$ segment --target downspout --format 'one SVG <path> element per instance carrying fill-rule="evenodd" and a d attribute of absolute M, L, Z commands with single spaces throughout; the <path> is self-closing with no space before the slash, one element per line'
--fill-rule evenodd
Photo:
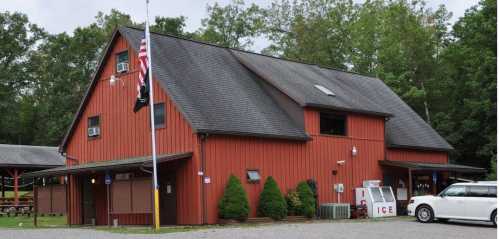
<path fill-rule="evenodd" d="M 206 190 L 206 186 L 204 182 L 206 166 L 205 151 L 205 144 L 207 139 L 209 135 L 207 133 L 205 134 L 201 134 L 200 137 L 200 149 L 201 165 L 200 172 L 202 172 L 201 179 L 201 189 L 202 215 L 202 224 L 207 224 L 207 201 Z"/>

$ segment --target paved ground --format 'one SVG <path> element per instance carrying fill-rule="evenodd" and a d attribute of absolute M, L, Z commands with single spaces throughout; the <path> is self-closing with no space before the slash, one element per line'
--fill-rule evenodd
<path fill-rule="evenodd" d="M 402 220 L 396 219 L 384 221 L 364 222 L 347 221 L 345 222 L 321 222 L 307 223 L 266 225 L 207 229 L 187 232 L 159 234 L 153 235 L 119 234 L 89 229 L 28 229 L 22 230 L 0 229 L 0 238 L 25 239 L 98 239 L 102 238 L 109 239 L 125 239 L 132 238 L 136 239 L 155 238 L 175 239 L 204 238 L 229 239 L 235 238 L 248 239 L 282 238 L 283 239 L 306 238 L 314 239 L 319 238 L 350 239 L 360 238 L 379 239 L 403 238 L 412 239 L 440 239 L 444 238 L 461 239 L 489 239 L 496 238 L 497 229 L 486 223 L 466 223 L 458 222 L 423 224 L 410 220 L 404 219 Z"/>

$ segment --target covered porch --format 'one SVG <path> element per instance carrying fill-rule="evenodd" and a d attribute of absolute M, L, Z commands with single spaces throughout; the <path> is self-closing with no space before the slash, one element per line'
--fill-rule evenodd
<path fill-rule="evenodd" d="M 30 214 L 33 204 L 33 196 L 31 192 L 33 183 L 31 178 L 27 179 L 21 178 L 21 174 L 36 171 L 58 167 L 64 165 L 64 158 L 58 152 L 56 147 L 21 145 L 0 144 L 0 214 Z"/>
<path fill-rule="evenodd" d="M 68 166 L 24 174 L 24 178 L 39 178 L 51 176 L 65 176 L 68 180 L 66 194 L 68 204 L 67 208 L 68 224 L 99 225 L 147 225 L 152 224 L 153 216 L 153 206 L 152 163 L 151 156 L 102 161 L 78 165 Z M 186 160 L 192 158 L 192 152 L 158 155 L 157 159 L 158 165 L 158 179 L 160 191 L 160 223 L 166 225 L 176 224 L 177 197 L 176 193 L 176 172 L 178 168 L 183 166 Z M 35 219 L 38 214 L 37 207 L 39 198 L 35 196 Z M 34 185 L 34 194 L 36 194 L 40 185 Z"/>
<path fill-rule="evenodd" d="M 405 208 L 409 200 L 412 196 L 431 195 L 436 195 L 451 184 L 457 182 L 457 178 L 465 178 L 475 180 L 480 179 L 486 172 L 487 169 L 462 165 L 445 163 L 441 164 L 437 163 L 412 162 L 389 160 L 382 160 L 378 162 L 382 168 L 383 174 L 383 180 L 384 184 L 392 187 L 396 196 L 397 202 L 398 212 L 405 213 Z"/>

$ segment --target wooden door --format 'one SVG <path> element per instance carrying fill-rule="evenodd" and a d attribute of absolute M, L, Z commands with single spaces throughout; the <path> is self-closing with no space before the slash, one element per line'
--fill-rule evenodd
<path fill-rule="evenodd" d="M 95 203 L 93 189 L 91 181 L 89 177 L 83 177 L 82 190 L 82 204 L 83 220 L 83 224 L 85 224 L 89 225 L 93 223 L 92 219 L 96 220 L 95 219 L 96 215 L 95 207 Z"/>
<path fill-rule="evenodd" d="M 176 225 L 176 210 L 177 206 L 176 199 L 176 175 L 174 171 L 172 172 L 162 172 L 160 178 L 159 182 L 160 202 L 160 221 L 162 225 Z"/>

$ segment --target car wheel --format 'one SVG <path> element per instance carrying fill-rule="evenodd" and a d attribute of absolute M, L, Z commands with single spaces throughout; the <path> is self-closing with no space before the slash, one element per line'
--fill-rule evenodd
<path fill-rule="evenodd" d="M 433 210 L 429 206 L 425 205 L 421 205 L 423 206 L 419 206 L 416 211 L 416 217 L 419 222 L 426 223 L 432 222 L 434 218 Z"/>
<path fill-rule="evenodd" d="M 493 211 L 491 217 L 491 221 L 493 222 L 494 226 L 497 226 L 497 211 Z"/>

